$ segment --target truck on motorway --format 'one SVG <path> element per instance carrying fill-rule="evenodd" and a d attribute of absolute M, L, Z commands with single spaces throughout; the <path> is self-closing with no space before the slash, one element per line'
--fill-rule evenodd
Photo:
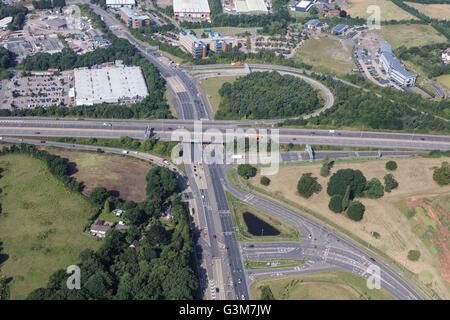
<path fill-rule="evenodd" d="M 232 157 L 230 158 L 235 159 L 242 159 L 243 157 L 243 155 L 232 155 Z"/>
<path fill-rule="evenodd" d="M 243 62 L 235 62 L 230 64 L 233 66 L 243 66 Z"/>
<path fill-rule="evenodd" d="M 162 159 L 162 162 L 167 165 L 169 165 L 169 163 L 166 159 Z"/>
<path fill-rule="evenodd" d="M 128 154 L 128 151 L 127 150 L 123 150 L 122 153 L 123 154 Z"/>

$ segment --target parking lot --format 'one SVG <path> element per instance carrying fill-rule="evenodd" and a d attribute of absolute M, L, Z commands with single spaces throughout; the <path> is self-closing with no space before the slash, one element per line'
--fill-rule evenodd
<path fill-rule="evenodd" d="M 12 79 L 7 81 L 3 80 L 0 91 L 1 109 L 13 109 L 11 108 L 23 109 L 34 108 L 38 106 L 45 108 L 54 105 L 58 106 L 63 105 L 68 105 L 69 101 L 68 93 L 70 88 L 73 87 L 73 75 L 69 72 L 65 72 L 60 75 L 37 75 L 22 77 L 17 73 Z"/>

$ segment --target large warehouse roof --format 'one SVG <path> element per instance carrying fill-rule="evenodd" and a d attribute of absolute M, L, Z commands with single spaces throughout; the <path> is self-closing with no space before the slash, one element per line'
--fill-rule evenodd
<path fill-rule="evenodd" d="M 144 97 L 148 94 L 145 80 L 142 74 L 140 67 L 127 67 L 122 66 L 118 67 L 108 67 L 96 69 L 74 69 L 76 101 L 76 105 L 89 105 L 106 102 L 107 103 L 116 103 L 121 99 L 140 97 Z"/>
<path fill-rule="evenodd" d="M 235 0 L 235 3 L 236 11 L 241 13 L 254 12 L 268 12 L 268 10 L 264 2 L 264 0 Z"/>
<path fill-rule="evenodd" d="M 208 5 L 208 0 L 173 0 L 173 11 L 176 12 L 210 12 L 209 3 Z"/>

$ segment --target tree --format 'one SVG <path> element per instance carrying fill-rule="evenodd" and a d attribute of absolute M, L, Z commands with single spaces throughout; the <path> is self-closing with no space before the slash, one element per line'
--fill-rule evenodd
<path fill-rule="evenodd" d="M 265 176 L 261 177 L 260 183 L 265 186 L 268 186 L 269 185 L 271 180 Z"/>
<path fill-rule="evenodd" d="M 147 238 L 151 243 L 156 245 L 167 244 L 169 240 L 169 236 L 167 232 L 163 226 L 157 225 L 152 225 L 146 234 Z"/>
<path fill-rule="evenodd" d="M 344 196 L 347 186 L 350 186 L 350 199 L 357 197 L 362 196 L 366 186 L 366 179 L 360 170 L 346 169 L 341 169 L 334 173 L 331 177 L 328 183 L 327 192 L 330 196 L 337 194 Z"/>
<path fill-rule="evenodd" d="M 261 292 L 261 299 L 259 300 L 275 300 L 275 299 L 271 290 L 269 286 L 263 286 L 260 288 Z"/>
<path fill-rule="evenodd" d="M 397 163 L 394 161 L 391 160 L 387 162 L 385 166 L 386 166 L 386 169 L 393 171 L 397 169 Z"/>
<path fill-rule="evenodd" d="M 178 182 L 175 175 L 172 171 L 167 168 L 163 167 L 155 167 L 148 172 L 146 177 L 147 185 L 146 189 L 148 198 L 156 197 L 164 200 L 168 197 L 175 192 L 179 190 Z"/>
<path fill-rule="evenodd" d="M 347 210 L 347 214 L 349 218 L 355 221 L 360 221 L 363 217 L 365 209 L 364 205 L 361 202 L 357 201 L 352 201 L 349 206 Z"/>
<path fill-rule="evenodd" d="M 346 188 L 346 190 L 344 196 L 342 198 L 342 210 L 340 211 L 345 211 L 348 207 L 350 199 L 350 187 L 349 184 Z"/>
<path fill-rule="evenodd" d="M 299 194 L 306 198 L 307 198 L 311 197 L 314 192 L 316 192 L 320 191 L 320 185 L 317 181 L 317 178 L 313 177 L 311 173 L 304 173 L 300 179 L 297 186 L 297 191 L 298 189 Z"/>
<path fill-rule="evenodd" d="M 366 185 L 367 190 L 366 192 L 368 197 L 371 198 L 376 199 L 382 197 L 384 194 L 383 186 L 381 182 L 376 178 L 372 178 L 371 180 L 367 182 L 367 187 Z"/>
<path fill-rule="evenodd" d="M 256 174 L 257 169 L 249 164 L 240 164 L 238 167 L 238 174 L 245 179 L 249 179 L 250 177 L 254 177 Z"/>
<path fill-rule="evenodd" d="M 329 206 L 328 204 L 329 209 L 336 213 L 339 213 L 343 211 L 343 207 L 342 206 L 343 200 L 342 196 L 337 194 L 338 195 L 333 195 L 330 199 Z"/>
<path fill-rule="evenodd" d="M 388 192 L 392 192 L 390 191 L 398 187 L 398 182 L 397 182 L 392 174 L 388 174 L 384 176 L 385 191 Z"/>
<path fill-rule="evenodd" d="M 93 189 L 89 195 L 89 200 L 93 203 L 99 205 L 103 204 L 107 198 L 108 197 L 108 193 L 105 187 L 97 187 Z"/>
<path fill-rule="evenodd" d="M 410 250 L 408 253 L 408 259 L 412 261 L 416 261 L 420 258 L 420 254 L 421 255 L 419 250 Z"/>
<path fill-rule="evenodd" d="M 328 154 L 327 154 L 322 162 L 322 166 L 320 170 L 320 174 L 321 176 L 326 177 L 330 174 L 330 170 L 334 162 L 329 160 L 329 158 Z"/>
<path fill-rule="evenodd" d="M 110 209 L 109 200 L 107 199 L 104 204 L 103 213 L 107 214 L 110 213 Z"/>
<path fill-rule="evenodd" d="M 450 164 L 446 161 L 442 163 L 440 168 L 436 168 L 433 173 L 433 178 L 440 186 L 447 185 L 450 183 Z"/>

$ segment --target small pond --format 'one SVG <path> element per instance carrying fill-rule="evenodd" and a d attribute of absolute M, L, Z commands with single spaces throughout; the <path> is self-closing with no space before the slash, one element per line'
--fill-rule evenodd
<path fill-rule="evenodd" d="M 276 236 L 280 234 L 280 233 L 281 232 L 271 225 L 260 219 L 256 216 L 253 214 L 249 212 L 244 212 L 243 217 L 249 233 L 255 236 Z"/>

